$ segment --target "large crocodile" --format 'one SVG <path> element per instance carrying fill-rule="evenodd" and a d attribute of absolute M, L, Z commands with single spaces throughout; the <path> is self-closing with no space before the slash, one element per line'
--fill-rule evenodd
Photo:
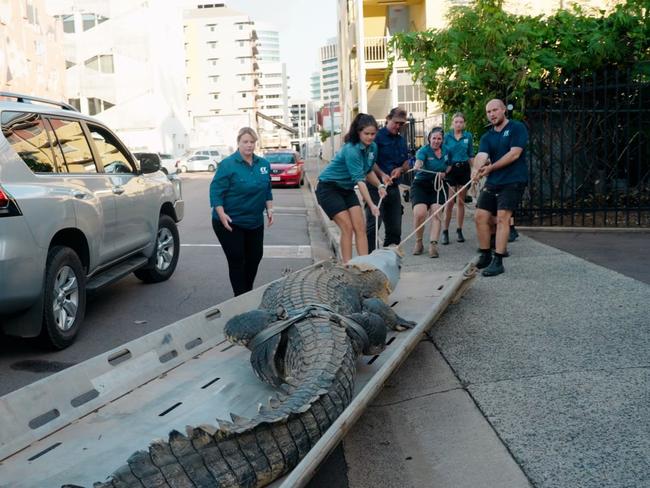
<path fill-rule="evenodd" d="M 260 405 L 257 416 L 251 420 L 232 415 L 232 422 L 219 421 L 217 426 L 204 425 L 187 429 L 187 435 L 172 430 L 167 441 L 156 441 L 145 451 L 136 452 L 104 482 L 94 484 L 94 488 L 149 487 L 259 487 L 267 485 L 293 469 L 351 401 L 355 382 L 355 360 L 359 354 L 375 354 L 384 348 L 387 329 L 402 330 L 414 324 L 398 317 L 385 302 L 399 275 L 400 257 L 396 251 L 384 249 L 351 261 L 347 266 L 327 262 L 296 272 L 269 286 L 263 295 L 260 308 L 234 317 L 225 325 L 225 335 L 232 342 L 251 349 L 251 363 L 258 377 L 282 391 L 265 406 Z"/>

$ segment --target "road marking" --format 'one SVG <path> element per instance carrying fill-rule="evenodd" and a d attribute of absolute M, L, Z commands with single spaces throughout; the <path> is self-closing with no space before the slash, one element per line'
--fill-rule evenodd
<path fill-rule="evenodd" d="M 291 258 L 304 259 L 311 259 L 312 257 L 311 246 L 307 245 L 264 245 L 264 258 L 278 258 L 287 259 Z M 212 247 L 219 248 L 223 247 L 219 244 L 181 244 L 181 247 L 212 248 Z"/>

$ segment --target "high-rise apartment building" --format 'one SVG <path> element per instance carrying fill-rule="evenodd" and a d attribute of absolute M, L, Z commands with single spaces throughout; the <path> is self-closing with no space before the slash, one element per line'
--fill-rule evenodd
<path fill-rule="evenodd" d="M 255 22 L 255 27 L 257 35 L 257 43 L 259 67 L 259 82 L 257 94 L 258 110 L 265 115 L 284 124 L 288 124 L 289 120 L 288 93 L 288 86 L 286 64 L 281 62 L 280 39 L 280 33 L 273 27 L 265 23 Z M 257 121 L 262 147 L 270 147 L 288 145 L 290 136 L 287 131 L 273 124 L 267 120 L 262 119 Z"/>
<path fill-rule="evenodd" d="M 62 50 L 63 40 L 62 22 L 48 14 L 43 0 L 9 0 L 0 3 L 0 22 L 2 26 L 0 40 L 0 88 L 5 91 L 27 94 L 57 100 L 64 100 L 65 60 Z"/>
<path fill-rule="evenodd" d="M 320 48 L 320 68 L 321 100 L 323 104 L 328 104 L 333 101 L 337 106 L 339 103 L 339 68 L 338 45 L 336 37 L 327 41 L 327 44 Z"/>
<path fill-rule="evenodd" d="M 146 2 L 131 2 L 124 0 L 50 0 L 47 5 L 50 13 L 60 19 L 63 25 L 63 47 L 66 69 L 65 91 L 68 102 L 81 110 L 100 119 L 116 131 L 132 150 L 147 150 L 178 154 L 186 149 L 187 129 L 184 102 L 182 25 L 179 21 L 181 14 L 180 8 L 164 0 L 150 0 Z"/>
<path fill-rule="evenodd" d="M 321 101 L 321 74 L 318 70 L 317 72 L 313 72 L 310 76 L 310 100 L 320 107 Z"/>

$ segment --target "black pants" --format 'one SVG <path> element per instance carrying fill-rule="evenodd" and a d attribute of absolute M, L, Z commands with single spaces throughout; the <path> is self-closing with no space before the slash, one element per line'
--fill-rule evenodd
<path fill-rule="evenodd" d="M 382 202 L 380 209 L 380 216 L 378 222 L 380 228 L 383 220 L 385 227 L 385 237 L 383 245 L 385 247 L 392 244 L 399 245 L 401 238 L 401 230 L 403 210 L 399 188 L 397 184 L 387 186 L 387 195 Z M 365 210 L 366 220 L 366 228 L 369 250 L 371 253 L 375 248 L 376 233 L 375 224 L 375 218 L 366 204 Z M 368 189 L 373 202 L 377 204 L 380 198 L 377 188 L 369 184 Z"/>
<path fill-rule="evenodd" d="M 229 276 L 234 295 L 237 296 L 252 290 L 258 267 L 263 255 L 264 225 L 252 230 L 239 227 L 231 224 L 232 232 L 226 229 L 219 220 L 213 219 L 212 226 L 226 256 L 229 268 Z"/>

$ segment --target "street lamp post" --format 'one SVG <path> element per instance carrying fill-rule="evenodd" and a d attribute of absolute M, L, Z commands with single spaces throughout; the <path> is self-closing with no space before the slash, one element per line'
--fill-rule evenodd
<path fill-rule="evenodd" d="M 334 138 L 334 120 L 333 103 L 330 99 L 329 103 L 330 121 L 330 128 L 331 128 L 330 132 L 331 146 L 332 151 L 331 158 L 332 156 L 333 158 L 335 149 L 333 136 Z"/>

